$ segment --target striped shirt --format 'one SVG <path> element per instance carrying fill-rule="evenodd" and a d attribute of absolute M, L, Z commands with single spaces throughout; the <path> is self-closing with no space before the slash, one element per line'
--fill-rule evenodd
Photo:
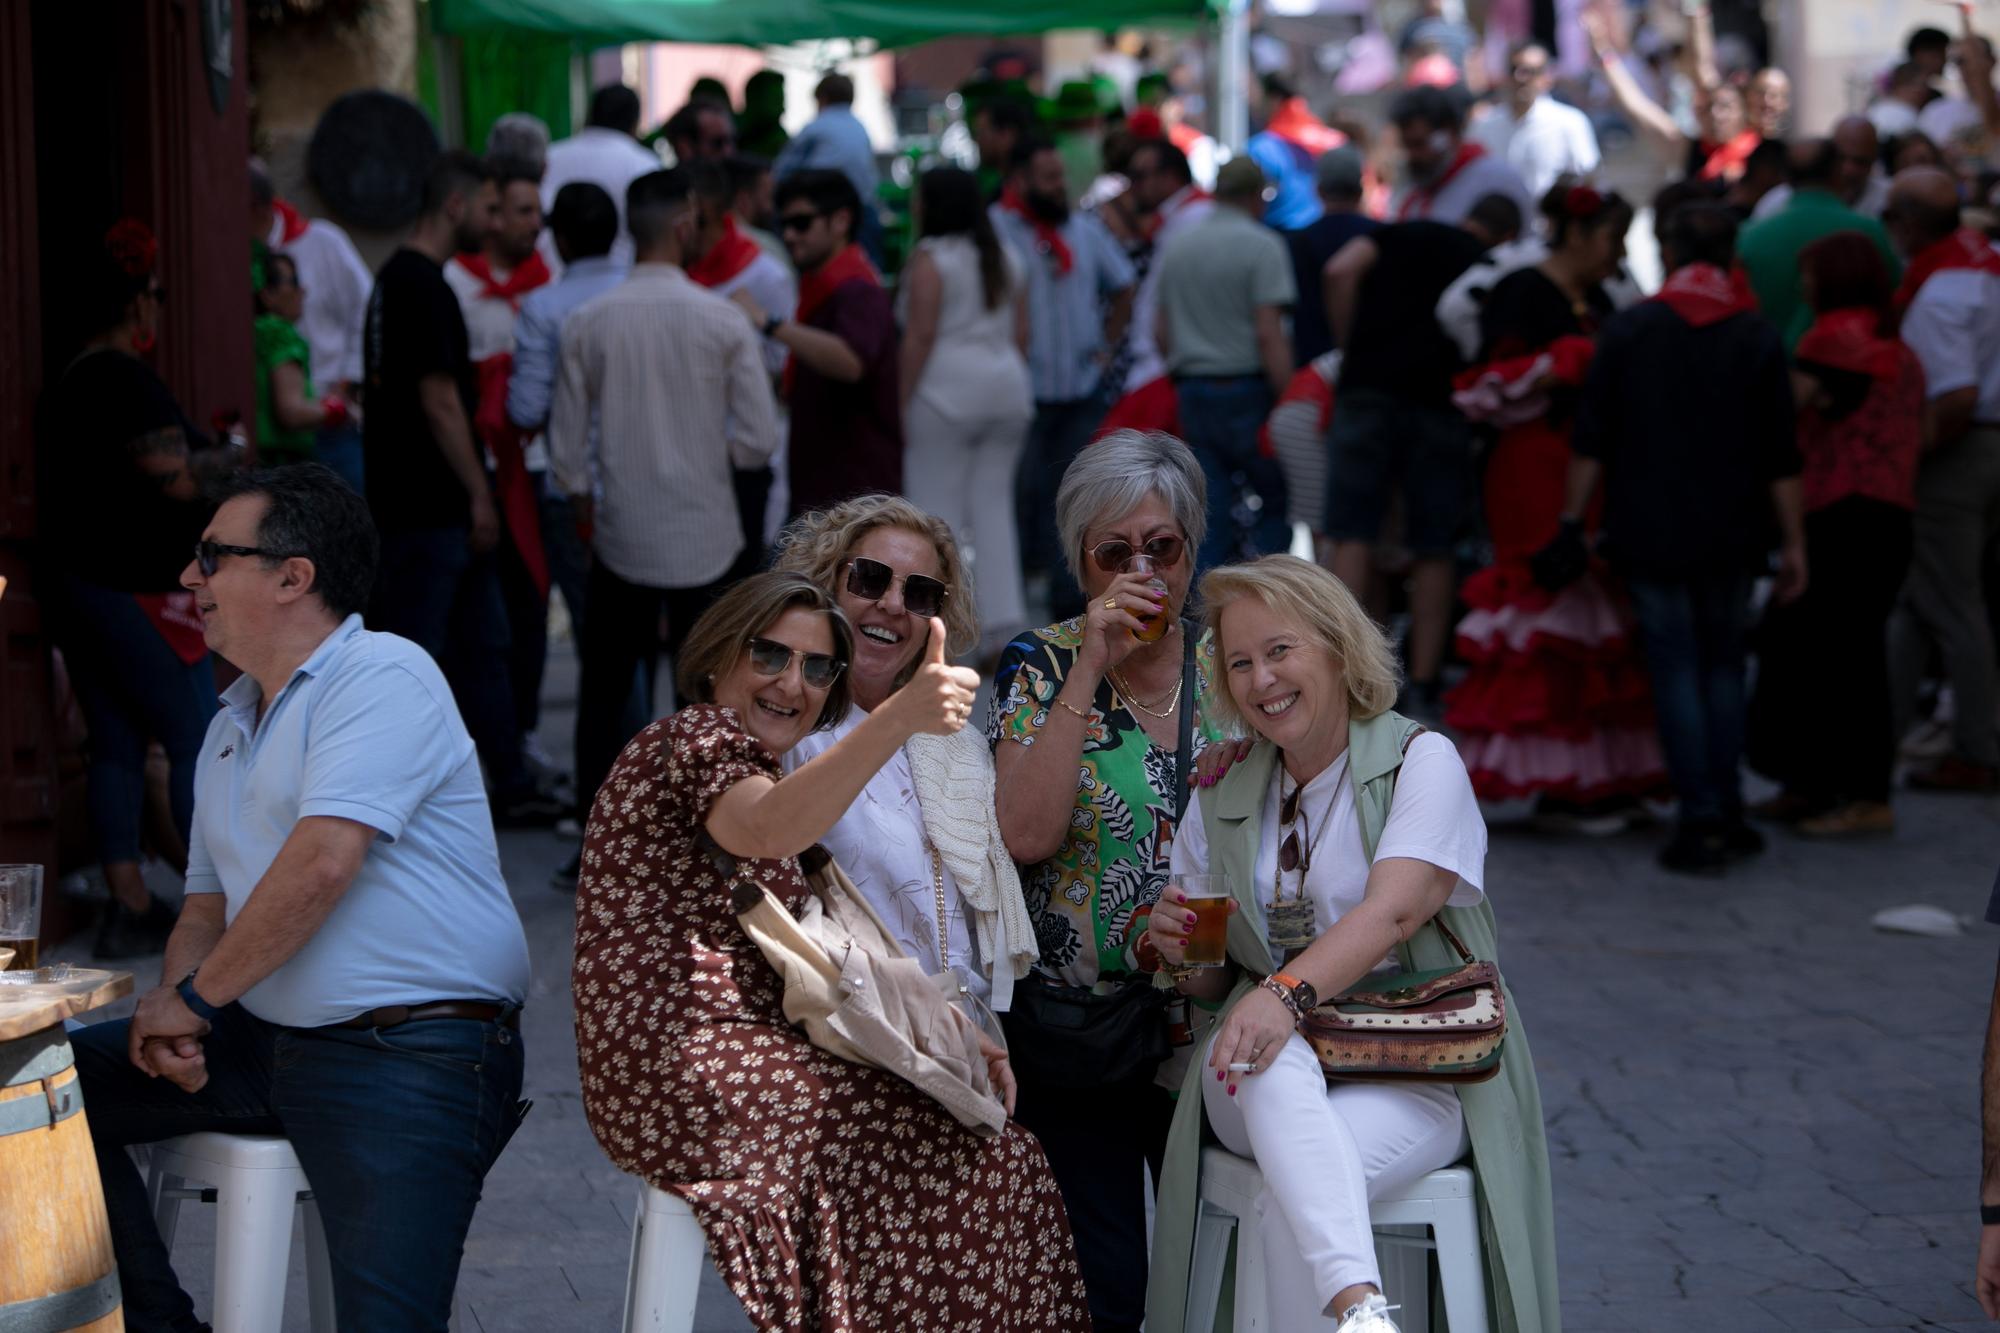
<path fill-rule="evenodd" d="M 996 205 L 989 212 L 1000 238 L 1024 264 L 1028 275 L 1027 302 L 1030 326 L 1028 358 L 1035 400 L 1047 403 L 1070 402 L 1090 397 L 1098 389 L 1103 341 L 1102 299 L 1132 286 L 1136 278 L 1132 263 L 1096 216 L 1074 211 L 1059 230 L 1073 257 L 1070 271 L 1062 274 L 1053 255 L 1044 253 L 1031 221 Z"/>
<path fill-rule="evenodd" d="M 741 552 L 743 541 L 732 478 L 731 440 L 742 457 L 768 460 L 779 439 L 776 411 L 758 335 L 738 306 L 696 285 L 674 264 L 638 264 L 625 282 L 582 306 L 563 324 L 561 362 L 548 430 L 553 477 L 567 495 L 591 496 L 590 424 L 594 408 L 600 423 L 596 472 L 602 479 L 602 498 L 596 510 L 593 550 L 618 577 L 643 586 L 669 588 L 697 587 L 723 576 Z"/>

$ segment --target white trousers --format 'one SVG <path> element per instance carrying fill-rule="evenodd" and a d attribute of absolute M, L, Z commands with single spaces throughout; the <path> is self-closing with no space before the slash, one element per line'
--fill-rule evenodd
<path fill-rule="evenodd" d="M 964 420 L 947 416 L 914 398 L 905 413 L 904 493 L 911 502 L 950 525 L 961 547 L 968 549 L 983 648 L 1003 644 L 1028 627 L 1014 498 L 1015 478 L 1032 418 L 1018 415 Z"/>
<path fill-rule="evenodd" d="M 1335 1328 L 1327 1312 L 1336 1293 L 1358 1284 L 1382 1286 L 1369 1219 L 1369 1200 L 1407 1187 L 1425 1175 L 1459 1161 L 1470 1147 L 1457 1094 L 1448 1086 L 1407 1083 L 1328 1083 L 1308 1042 L 1294 1033 L 1268 1068 L 1254 1075 L 1234 1074 L 1235 1096 L 1208 1071 L 1202 1077 L 1204 1105 L 1218 1139 L 1231 1152 L 1258 1161 L 1266 1185 L 1256 1204 L 1268 1278 L 1270 1327 L 1291 1333 Z"/>

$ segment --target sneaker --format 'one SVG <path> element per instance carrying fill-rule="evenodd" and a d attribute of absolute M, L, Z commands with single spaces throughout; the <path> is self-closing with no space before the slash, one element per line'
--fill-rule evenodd
<path fill-rule="evenodd" d="M 1389 1316 L 1390 1310 L 1398 1307 L 1390 1307 L 1380 1293 L 1372 1293 L 1349 1308 L 1338 1324 L 1335 1333 L 1401 1333 Z"/>
<path fill-rule="evenodd" d="M 559 891 L 574 894 L 577 890 L 580 873 L 581 848 L 579 847 L 566 861 L 553 872 L 551 879 L 551 886 Z"/>
<path fill-rule="evenodd" d="M 1956 754 L 1947 754 L 1930 767 L 1910 772 L 1907 785 L 1917 790 L 1937 792 L 1988 793 L 2000 789 L 2000 770 L 1967 760 Z"/>
<path fill-rule="evenodd" d="M 1895 828 L 1895 818 L 1892 808 L 1884 802 L 1857 801 L 1844 804 L 1821 815 L 1800 821 L 1794 830 L 1802 836 L 1814 838 L 1833 838 L 1892 834 Z"/>
<path fill-rule="evenodd" d="M 113 897 L 108 904 L 93 946 L 94 957 L 105 960 L 121 960 L 148 956 L 161 953 L 177 919 L 177 909 L 153 895 L 145 911 L 135 913 Z"/>
<path fill-rule="evenodd" d="M 1682 825 L 1669 843 L 1658 855 L 1658 865 L 1672 873 L 1703 876 L 1720 876 L 1729 864 L 1730 857 L 1725 848 L 1722 834 L 1716 830 Z"/>

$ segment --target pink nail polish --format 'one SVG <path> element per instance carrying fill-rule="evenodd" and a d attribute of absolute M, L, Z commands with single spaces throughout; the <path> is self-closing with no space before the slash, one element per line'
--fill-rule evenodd
<path fill-rule="evenodd" d="M 1227 1094 L 1232 1097 L 1236 1094 L 1236 1085 L 1231 1084 L 1226 1087 Z"/>
<path fill-rule="evenodd" d="M 1216 1077 L 1217 1081 L 1223 1081 L 1225 1078 L 1225 1071 L 1221 1070 L 1216 1070 Z"/>

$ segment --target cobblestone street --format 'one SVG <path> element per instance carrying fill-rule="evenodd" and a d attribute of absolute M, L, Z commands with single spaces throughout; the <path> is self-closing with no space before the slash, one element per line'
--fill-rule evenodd
<path fill-rule="evenodd" d="M 1976 1240 L 1978 1062 L 1999 930 L 1979 923 L 2000 848 L 2000 802 L 1899 794 L 1897 837 L 1842 846 L 1813 845 L 1774 832 L 1769 854 L 1722 880 L 1682 880 L 1654 868 L 1655 830 L 1602 840 L 1541 837 L 1495 817 L 1488 871 L 1503 955 L 1541 1071 L 1555 1172 L 1564 1322 L 1570 1333 L 1987 1328 L 1970 1291 Z M 488 1180 L 460 1277 L 461 1320 L 468 1333 L 614 1331 L 619 1321 L 636 1184 L 608 1165 L 584 1122 L 578 1089 L 568 985 L 572 903 L 548 878 L 570 846 L 542 833 L 507 833 L 501 847 L 535 957 L 536 985 L 524 1019 L 532 1113 Z M 1965 937 L 1941 940 L 1880 933 L 1869 924 L 1877 910 L 1922 901 L 1971 918 Z M 212 1220 L 188 1211 L 175 1257 L 199 1308 L 205 1308 Z M 712 1271 L 705 1275 L 696 1329 L 716 1333 L 750 1327 Z M 304 1266 L 295 1252 L 288 1327 L 304 1328 Z M 552 750 L 569 721 L 553 707 L 542 728 Z"/>

